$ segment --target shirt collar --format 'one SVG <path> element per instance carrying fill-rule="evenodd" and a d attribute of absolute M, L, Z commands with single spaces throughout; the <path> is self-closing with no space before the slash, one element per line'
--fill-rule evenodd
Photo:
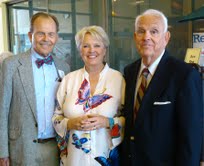
<path fill-rule="evenodd" d="M 148 69 L 151 75 L 153 76 L 160 61 L 164 54 L 165 50 L 163 50 L 159 57 L 148 67 Z M 140 76 L 143 69 L 147 67 L 142 63 L 144 62 L 141 62 L 141 65 L 139 75 Z"/>
<path fill-rule="evenodd" d="M 106 63 L 103 69 L 100 73 L 100 77 L 104 75 L 108 70 L 109 69 L 109 65 Z M 84 70 L 85 76 L 86 79 L 89 75 L 85 68 L 85 65 L 83 69 Z"/>

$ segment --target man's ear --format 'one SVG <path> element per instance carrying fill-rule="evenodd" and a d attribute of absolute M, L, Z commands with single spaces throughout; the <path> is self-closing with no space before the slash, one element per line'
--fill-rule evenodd
<path fill-rule="evenodd" d="M 167 45 L 170 39 L 171 35 L 169 31 L 167 31 L 165 35 L 165 40 Z"/>

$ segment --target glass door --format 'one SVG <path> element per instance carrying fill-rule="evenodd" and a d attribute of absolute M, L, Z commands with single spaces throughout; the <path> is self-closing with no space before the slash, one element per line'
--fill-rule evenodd
<path fill-rule="evenodd" d="M 19 1 L 16 3 L 11 3 L 13 2 L 8 3 L 9 25 L 10 46 L 10 50 L 15 54 L 22 53 L 31 48 L 31 44 L 27 35 L 29 31 L 30 19 L 33 14 L 41 11 L 51 13 L 57 17 L 60 24 L 59 27 L 59 39 L 52 53 L 59 58 L 67 62 L 70 66 L 72 71 L 73 70 L 77 69 L 83 66 L 83 64 L 75 46 L 75 40 L 74 38 L 77 31 L 83 27 L 89 25 L 93 24 L 93 14 L 92 12 L 93 8 L 92 4 L 92 0 L 48 0 L 31 0 L 27 1 Z"/>

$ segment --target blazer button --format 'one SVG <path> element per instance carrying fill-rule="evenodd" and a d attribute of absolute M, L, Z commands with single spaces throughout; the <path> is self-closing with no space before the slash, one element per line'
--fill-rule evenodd
<path fill-rule="evenodd" d="M 38 127 L 38 124 L 36 122 L 35 127 Z"/>
<path fill-rule="evenodd" d="M 130 136 L 130 140 L 133 141 L 135 140 L 134 136 Z"/>
<path fill-rule="evenodd" d="M 34 143 L 37 143 L 37 140 L 33 140 Z"/>

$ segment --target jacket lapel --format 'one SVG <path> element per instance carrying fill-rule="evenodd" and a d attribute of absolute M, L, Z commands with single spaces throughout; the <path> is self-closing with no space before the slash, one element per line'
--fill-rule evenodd
<path fill-rule="evenodd" d="M 128 85 L 130 85 L 130 89 L 135 92 L 136 88 L 137 76 L 140 69 L 141 60 L 138 64 L 137 62 L 132 69 L 131 73 L 130 71 L 131 76 L 129 77 L 130 79 L 131 84 Z M 134 99 L 135 93 L 131 93 L 133 96 L 130 97 L 133 99 L 132 104 L 133 102 L 133 106 L 134 108 Z"/>
<path fill-rule="evenodd" d="M 53 56 L 54 62 L 57 70 L 59 71 L 60 70 L 65 72 L 66 75 L 67 71 L 65 70 L 69 70 L 65 67 L 68 67 L 64 65 L 67 63 L 64 62 L 63 64 L 62 60 L 60 60 L 55 56 Z"/>
<path fill-rule="evenodd" d="M 62 64 L 59 63 L 58 59 L 54 56 L 53 55 L 54 62 L 57 70 L 63 70 L 63 69 L 62 66 L 63 68 Z"/>
<path fill-rule="evenodd" d="M 19 63 L 21 64 L 18 69 L 19 70 L 20 78 L 21 79 L 25 94 L 27 98 L 29 105 L 34 116 L 37 121 L 36 110 L 36 100 L 35 95 L 34 82 L 33 75 L 32 62 L 31 58 L 30 51 L 28 51 L 19 59 Z"/>
<path fill-rule="evenodd" d="M 169 76 L 171 75 L 170 71 L 167 66 L 168 61 L 168 57 L 166 51 L 159 64 L 151 81 L 148 87 L 144 96 L 141 104 L 138 113 L 135 124 L 137 124 L 136 126 L 143 121 L 144 118 L 146 113 L 151 110 L 152 106 L 154 102 L 162 93 L 166 87 L 169 82 L 170 77 Z"/>
<path fill-rule="evenodd" d="M 129 119 L 125 122 L 131 124 L 126 126 L 132 126 L 134 114 L 134 109 L 135 111 L 134 107 L 135 93 L 137 77 L 138 73 L 140 69 L 141 60 L 139 60 L 132 64 L 132 65 L 128 71 L 129 72 L 125 74 L 126 79 L 125 77 L 126 83 L 129 85 L 126 88 L 126 94 L 128 94 L 125 99 L 127 104 L 128 110 L 127 108 L 126 119 Z M 133 110 L 130 112 L 128 111 Z"/>

